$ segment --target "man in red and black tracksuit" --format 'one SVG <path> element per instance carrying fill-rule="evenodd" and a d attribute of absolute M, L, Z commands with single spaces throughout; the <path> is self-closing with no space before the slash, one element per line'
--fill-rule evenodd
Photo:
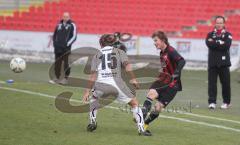
<path fill-rule="evenodd" d="M 162 68 L 162 73 L 160 73 L 159 77 L 151 86 L 147 95 L 147 99 L 145 101 L 142 109 L 145 121 L 145 128 L 146 130 L 148 126 L 150 122 L 151 122 L 158 117 L 160 112 L 164 108 L 172 101 L 175 96 L 177 92 L 182 90 L 181 79 L 180 80 L 181 72 L 181 71 L 185 64 L 185 60 L 184 59 L 173 47 L 169 45 L 167 36 L 166 36 L 164 32 L 160 31 L 157 31 L 152 34 L 152 38 L 154 41 L 156 48 L 161 50 L 160 56 L 160 60 Z M 163 87 L 162 86 L 162 74 L 165 74 L 170 75 L 173 79 L 167 86 Z M 155 110 L 152 111 L 148 117 L 147 116 L 148 113 L 151 109 L 153 99 L 158 101 L 155 105 Z"/>
<path fill-rule="evenodd" d="M 217 16 L 215 20 L 215 27 L 214 31 L 209 32 L 206 39 L 206 44 L 209 49 L 208 60 L 208 93 L 209 97 L 208 101 L 209 105 L 209 109 L 214 109 L 216 108 L 217 90 L 217 77 L 219 76 L 222 87 L 222 91 L 223 103 L 221 106 L 222 109 L 226 109 L 230 106 L 231 96 L 230 78 L 230 74 L 229 67 L 231 66 L 230 55 L 230 49 L 232 42 L 232 37 L 231 33 L 227 32 L 224 25 L 225 25 L 225 18 L 221 16 Z"/>

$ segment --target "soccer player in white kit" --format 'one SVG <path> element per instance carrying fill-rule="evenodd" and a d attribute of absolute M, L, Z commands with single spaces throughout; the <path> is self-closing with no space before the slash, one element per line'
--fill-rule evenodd
<path fill-rule="evenodd" d="M 136 121 L 139 135 L 147 136 L 151 136 L 151 133 L 144 131 L 144 121 L 142 111 L 134 94 L 124 82 L 121 76 L 121 72 L 124 67 L 126 71 L 131 77 L 131 82 L 137 89 L 138 83 L 132 71 L 131 65 L 128 61 L 128 58 L 125 52 L 117 48 L 113 47 L 115 40 L 116 42 L 116 37 L 111 34 L 105 34 L 101 36 L 99 41 L 101 46 L 100 50 L 93 58 L 91 66 L 91 73 L 87 89 L 85 89 L 83 97 L 83 102 L 87 102 L 89 99 L 90 105 L 89 120 L 90 122 L 86 129 L 91 132 L 97 129 L 97 121 L 96 119 L 97 111 L 100 106 L 99 100 L 111 94 L 115 95 L 116 99 L 119 101 L 130 105 L 132 109 L 133 115 Z M 89 98 L 91 89 L 92 87 L 92 96 Z"/>

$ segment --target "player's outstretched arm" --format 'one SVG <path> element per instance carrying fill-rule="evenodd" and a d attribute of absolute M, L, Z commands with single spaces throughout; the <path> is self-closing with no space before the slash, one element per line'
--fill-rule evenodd
<path fill-rule="evenodd" d="M 131 64 L 127 62 L 124 62 L 125 69 L 128 74 L 129 74 L 131 79 L 130 82 L 130 83 L 134 85 L 137 89 L 140 88 L 138 81 L 137 81 L 134 73 L 133 73 Z"/>
<path fill-rule="evenodd" d="M 181 71 L 185 65 L 185 63 L 186 63 L 184 59 L 182 58 L 183 59 L 179 59 L 176 64 L 177 64 L 176 68 L 173 75 L 173 79 L 174 78 L 180 77 L 179 76 L 181 72 Z"/>
<path fill-rule="evenodd" d="M 181 71 L 185 65 L 186 62 L 184 58 L 175 50 L 173 52 L 172 50 L 170 54 L 169 54 L 171 61 L 175 62 L 176 64 L 176 68 L 172 77 L 174 78 L 174 79 L 179 77 L 181 72 Z"/>

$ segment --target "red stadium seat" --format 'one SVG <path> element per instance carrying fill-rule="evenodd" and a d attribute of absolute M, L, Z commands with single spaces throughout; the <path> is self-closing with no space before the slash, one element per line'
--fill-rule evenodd
<path fill-rule="evenodd" d="M 183 32 L 183 37 L 190 38 L 204 38 L 207 32 L 212 29 L 212 26 L 202 26 L 197 24 L 197 20 L 209 20 L 216 15 L 223 15 L 226 10 L 230 10 L 239 9 L 240 5 L 240 0 L 231 0 L 231 3 L 226 3 L 225 0 L 210 0 L 206 1 L 192 0 L 163 0 L 159 1 L 153 0 L 113 0 L 115 1 L 109 0 L 70 0 L 72 1 L 63 0 L 52 2 L 46 1 L 43 5 L 38 7 L 32 6 L 29 7 L 29 12 L 18 13 L 18 11 L 14 12 L 13 17 L 6 17 L 6 22 L 3 22 L 3 18 L 0 17 L 0 29 L 19 29 L 33 31 L 48 31 L 52 32 L 56 24 L 61 17 L 63 12 L 66 11 L 70 12 L 73 19 L 78 24 L 78 32 L 83 33 L 101 33 L 119 31 L 132 32 L 139 35 L 150 35 L 154 30 L 159 29 L 170 32 L 182 31 L 183 26 L 197 26 L 197 32 Z M 240 16 L 229 16 L 227 23 L 229 30 L 233 30 L 237 39 L 240 39 L 239 34 L 239 28 Z"/>

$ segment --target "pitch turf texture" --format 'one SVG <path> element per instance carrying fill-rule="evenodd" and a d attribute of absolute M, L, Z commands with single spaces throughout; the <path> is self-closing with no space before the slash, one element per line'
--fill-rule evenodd
<path fill-rule="evenodd" d="M 183 84 L 183 91 L 177 94 L 173 102 L 169 105 L 168 110 L 163 112 L 160 117 L 151 124 L 149 129 L 153 132 L 153 136 L 149 137 L 138 136 L 135 125 L 132 120 L 132 114 L 121 109 L 107 108 L 101 109 L 98 114 L 98 127 L 96 131 L 92 133 L 86 132 L 86 127 L 88 123 L 88 113 L 63 113 L 56 109 L 55 102 L 53 97 L 64 91 L 70 91 L 74 93 L 72 99 L 81 100 L 83 89 L 49 84 L 48 69 L 51 64 L 35 64 L 27 63 L 27 68 L 23 73 L 17 74 L 10 71 L 8 62 L 2 61 L 0 63 L 0 140 L 0 145 L 240 145 L 240 84 L 236 81 L 239 76 L 237 72 L 231 72 L 232 98 L 232 109 L 222 110 L 219 107 L 222 101 L 221 96 L 220 85 L 218 85 L 218 108 L 215 110 L 207 110 L 207 75 L 206 71 L 184 71 L 182 76 Z M 82 70 L 83 66 L 73 66 L 71 75 L 77 77 L 84 77 Z M 147 90 L 138 92 L 138 98 L 142 104 L 145 98 Z M 8 79 L 14 79 L 16 83 L 8 84 L 2 82 Z M 118 104 L 109 104 L 117 108 L 123 108 L 123 106 Z M 79 105 L 82 103 L 76 102 L 71 102 L 75 105 Z"/>

